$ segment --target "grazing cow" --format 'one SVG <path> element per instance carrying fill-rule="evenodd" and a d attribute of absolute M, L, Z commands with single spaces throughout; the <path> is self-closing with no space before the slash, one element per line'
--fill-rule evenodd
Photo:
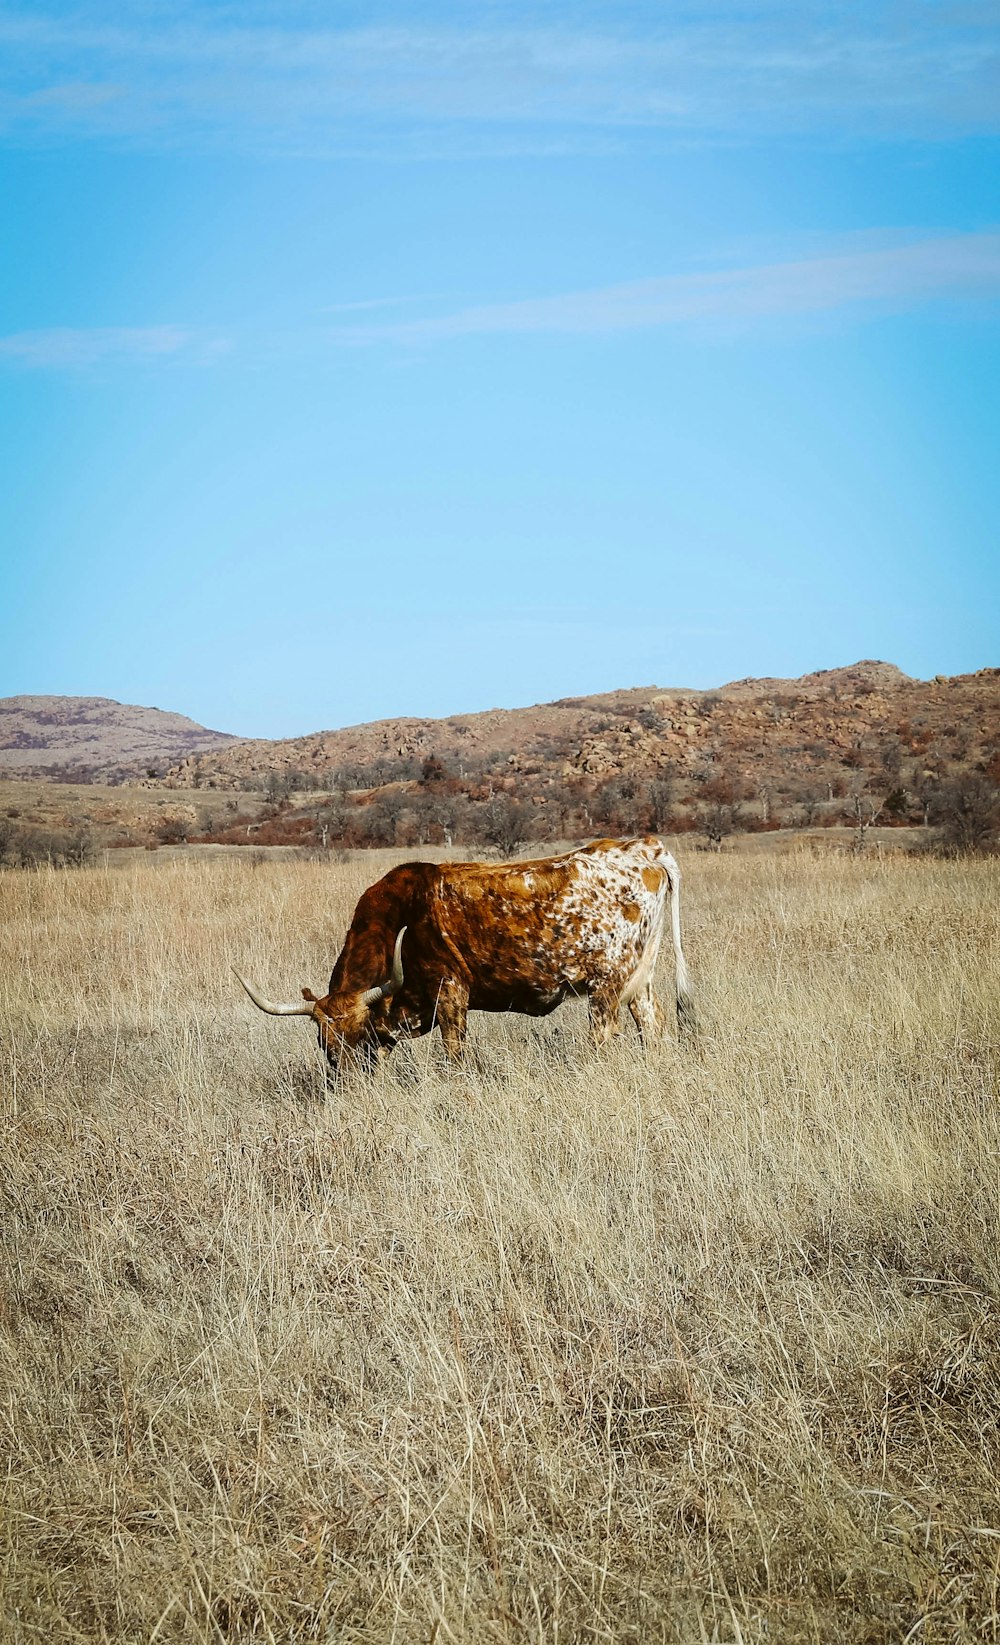
<path fill-rule="evenodd" d="M 304 1004 L 272 1004 L 239 976 L 252 1001 L 269 1014 L 312 1016 L 328 1059 L 335 1065 L 344 1049 L 363 1051 L 370 1064 L 381 1060 L 400 1039 L 417 1037 L 439 1026 L 448 1058 L 461 1057 L 469 1009 L 547 1015 L 569 995 L 587 995 L 592 1036 L 599 1044 L 616 1033 L 619 1007 L 626 1004 L 642 1037 L 661 1034 L 664 1015 L 651 989 L 669 896 L 678 1020 L 682 1027 L 692 1008 L 681 944 L 678 865 L 656 836 L 599 841 L 550 859 L 499 865 L 475 863 L 409 863 L 393 869 L 361 895 L 324 999 L 303 988 Z"/>

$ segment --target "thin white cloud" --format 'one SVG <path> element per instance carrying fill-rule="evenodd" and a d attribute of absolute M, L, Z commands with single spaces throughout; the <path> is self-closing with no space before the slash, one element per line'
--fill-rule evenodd
<path fill-rule="evenodd" d="M 0 360 L 35 368 L 83 368 L 107 361 L 118 362 L 146 363 L 183 358 L 204 361 L 228 349 L 226 339 L 206 337 L 195 331 L 171 325 L 144 327 L 62 327 L 23 331 L 0 337 Z"/>
<path fill-rule="evenodd" d="M 273 334 L 248 332 L 240 341 L 243 356 L 277 360 L 301 354 L 315 359 L 320 348 L 391 346 L 412 350 L 468 336 L 620 333 L 670 327 L 696 328 L 701 335 L 770 320 L 853 309 L 898 310 L 946 299 L 1000 299 L 1000 232 L 992 231 L 873 246 L 868 233 L 822 255 L 725 269 L 649 278 L 592 289 L 504 303 L 472 305 L 423 319 L 334 325 Z M 100 364 L 137 365 L 159 362 L 206 365 L 233 351 L 233 338 L 181 326 L 158 325 L 145 327 L 47 328 L 0 336 L 0 363 L 47 369 L 80 369 Z M 367 298 L 332 306 L 327 312 L 379 313 L 390 305 L 430 299 Z"/>
<path fill-rule="evenodd" d="M 1000 36 L 995 9 L 983 4 L 910 6 L 904 14 L 888 0 L 872 0 L 867 8 L 763 4 L 747 9 L 728 0 L 642 13 L 597 7 L 583 26 L 570 7 L 552 7 L 547 27 L 530 13 L 503 27 L 484 9 L 477 27 L 391 22 L 356 28 L 317 26 L 312 9 L 290 3 L 278 22 L 268 11 L 215 12 L 216 22 L 174 0 L 122 21 L 122 8 L 93 0 L 66 17 L 0 10 L 0 121 L 13 131 L 102 135 L 133 141 L 246 144 L 313 152 L 388 149 L 401 126 L 424 141 L 483 141 L 492 127 L 498 144 L 532 129 L 543 146 L 551 146 L 551 130 L 614 132 L 693 135 L 789 131 L 951 133 L 1000 129 Z M 60 97 L 61 87 L 113 88 L 114 95 Z"/>
<path fill-rule="evenodd" d="M 550 333 L 609 333 L 659 327 L 738 323 L 773 317 L 815 314 L 863 304 L 910 307 L 941 298 L 1000 296 L 1000 232 L 985 232 L 934 238 L 875 249 L 850 249 L 806 259 L 707 272 L 651 278 L 601 288 L 504 303 L 477 305 L 416 321 L 335 328 L 328 334 L 333 342 L 348 346 L 392 343 L 415 346 L 471 335 Z"/>

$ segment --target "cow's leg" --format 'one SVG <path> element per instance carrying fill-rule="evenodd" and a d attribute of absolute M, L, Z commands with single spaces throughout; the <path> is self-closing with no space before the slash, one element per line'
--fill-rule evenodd
<path fill-rule="evenodd" d="M 590 1034 L 594 1043 L 598 1045 L 605 1043 L 620 1032 L 618 1016 L 621 998 L 621 989 L 606 983 L 594 988 L 589 995 L 589 1020 Z"/>
<path fill-rule="evenodd" d="M 435 1014 L 436 1020 L 440 1029 L 447 1057 L 452 1061 L 462 1061 L 467 1025 L 468 991 L 453 979 L 445 979 L 440 986 Z"/>
<path fill-rule="evenodd" d="M 665 1016 L 650 984 L 646 984 L 629 1000 L 628 1009 L 644 1043 L 662 1038 L 665 1030 Z"/>

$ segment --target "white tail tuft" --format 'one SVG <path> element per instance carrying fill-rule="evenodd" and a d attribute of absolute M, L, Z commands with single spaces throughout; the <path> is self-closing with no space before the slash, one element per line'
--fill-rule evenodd
<path fill-rule="evenodd" d="M 679 1031 L 684 1034 L 690 1034 L 695 1028 L 694 999 L 689 980 L 687 967 L 681 943 L 680 902 L 681 873 L 675 858 L 668 852 L 664 854 L 670 894 L 671 933 L 675 964 L 675 988 L 676 1006 Z"/>

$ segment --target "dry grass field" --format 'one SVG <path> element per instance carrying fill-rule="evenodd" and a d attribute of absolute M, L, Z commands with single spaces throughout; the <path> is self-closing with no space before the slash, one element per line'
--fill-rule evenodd
<path fill-rule="evenodd" d="M 924 859 L 692 854 L 681 843 L 688 957 L 699 996 L 700 1037 L 643 1053 L 630 1035 L 595 1054 L 578 1005 L 543 1022 L 475 1016 L 468 1068 L 450 1072 L 432 1040 L 395 1054 L 384 1077 L 327 1087 L 309 1025 L 257 1015 L 228 970 L 234 962 L 273 995 L 324 984 L 357 893 L 387 864 L 146 857 L 119 868 L 0 873 L 0 1044 L 3 1058 L 0 1314 L 0 1582 L 3 1638 L 20 1641 L 596 1642 L 980 1641 L 1000 1639 L 1000 1137 L 996 1061 L 1000 1025 L 998 864 Z"/>

